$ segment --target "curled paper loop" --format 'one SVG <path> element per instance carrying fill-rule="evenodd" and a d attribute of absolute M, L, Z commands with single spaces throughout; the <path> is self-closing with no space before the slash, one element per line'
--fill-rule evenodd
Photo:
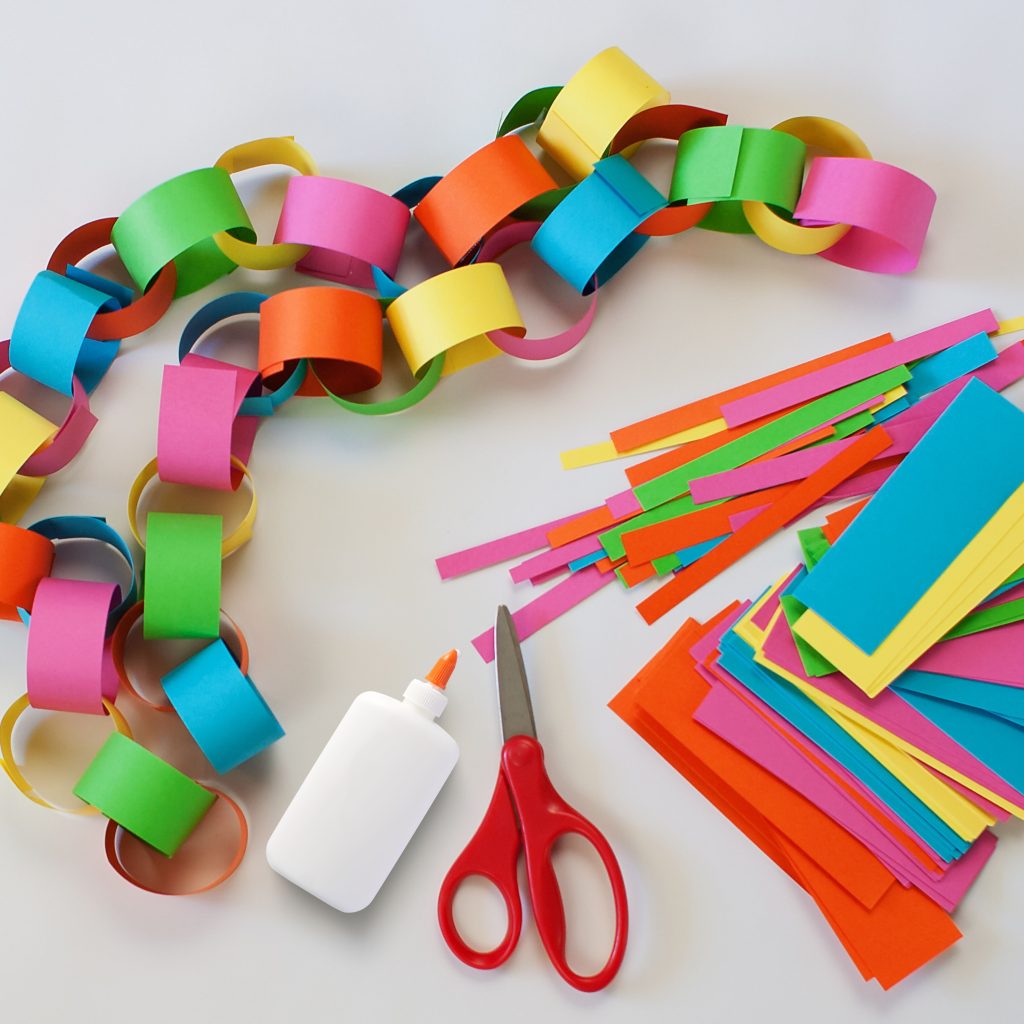
<path fill-rule="evenodd" d="M 239 829 L 238 843 L 227 865 L 216 874 L 213 879 L 200 885 L 183 890 L 144 882 L 133 874 L 122 858 L 121 842 L 139 841 L 113 820 L 109 820 L 105 832 L 104 847 L 109 864 L 122 878 L 141 890 L 158 895 L 193 895 L 212 890 L 228 879 L 237 869 L 244 857 L 247 847 L 249 833 L 247 819 L 238 803 L 221 790 L 207 786 L 208 791 L 228 806 L 237 818 Z M 201 822 L 198 828 L 203 827 Z"/>
<path fill-rule="evenodd" d="M 594 173 L 576 186 L 543 223 L 532 242 L 533 248 L 546 263 L 582 294 L 588 294 L 596 286 L 595 280 L 603 284 L 631 259 L 648 240 L 648 236 L 635 233 L 635 229 L 656 211 L 665 206 L 665 198 L 619 154 L 601 160 L 594 167 Z"/>
<path fill-rule="evenodd" d="M 217 797 L 213 793 L 127 736 L 114 732 L 106 741 L 74 787 L 75 795 L 168 857 L 173 856 L 203 818 Z"/>
<path fill-rule="evenodd" d="M 32 783 L 28 780 L 15 760 L 13 750 L 13 733 L 19 719 L 30 706 L 29 695 L 24 694 L 13 702 L 0 720 L 0 763 L 15 786 L 21 793 L 33 802 L 46 809 L 79 816 L 92 816 L 99 812 L 92 806 L 66 807 L 53 803 L 38 793 Z M 129 742 L 132 735 L 131 729 L 127 721 L 112 703 L 104 699 L 104 709 L 110 717 L 116 732 L 112 734 L 127 737 Z"/>
<path fill-rule="evenodd" d="M 438 182 L 415 208 L 415 218 L 451 264 L 456 265 L 467 256 L 476 244 L 517 208 L 540 195 L 556 188 L 556 183 L 521 139 L 515 135 L 504 135 L 487 144 L 464 160 Z"/>
<path fill-rule="evenodd" d="M 390 415 L 405 411 L 425 399 L 435 388 L 444 370 L 446 354 L 443 352 L 428 363 L 416 383 L 406 392 L 394 398 L 376 401 L 354 402 L 334 394 L 320 381 L 324 394 L 336 404 L 347 411 L 362 415 Z M 316 377 L 316 371 L 311 369 L 311 373 Z"/>
<path fill-rule="evenodd" d="M 299 361 L 306 359 L 316 369 L 317 377 L 307 384 L 320 380 L 336 394 L 351 394 L 369 390 L 381 381 L 383 335 L 381 307 L 377 300 L 360 292 L 320 286 L 284 290 L 265 301 L 261 307 L 258 364 L 260 374 L 269 387 L 277 387 L 293 374 Z M 322 392 L 301 388 L 298 393 L 318 394 Z"/>
<path fill-rule="evenodd" d="M 108 620 L 108 629 L 137 599 L 137 580 L 134 562 L 130 549 L 120 534 L 106 523 L 102 517 L 68 515 L 52 517 L 37 522 L 29 527 L 31 531 L 52 542 L 60 543 L 64 541 L 89 540 L 104 544 L 116 551 L 124 561 L 128 571 L 129 582 L 127 587 L 119 587 L 122 600 L 111 610 Z"/>
<path fill-rule="evenodd" d="M 527 335 L 521 337 L 505 331 L 490 331 L 488 336 L 492 343 L 508 355 L 527 360 L 536 361 L 551 359 L 563 355 L 576 347 L 587 333 L 596 314 L 597 290 L 596 285 L 590 293 L 590 301 L 586 310 L 577 322 L 561 333 L 544 338 L 531 338 Z M 532 240 L 540 226 L 539 222 L 520 222 L 506 225 L 496 231 L 486 239 L 476 256 L 480 262 L 492 261 L 515 246 Z"/>
<path fill-rule="evenodd" d="M 251 497 L 249 505 L 241 520 L 235 528 L 225 535 L 221 543 L 221 558 L 226 557 L 251 539 L 257 511 L 257 498 L 251 475 L 247 467 L 238 458 L 232 457 L 232 464 L 249 483 Z M 128 516 L 129 526 L 133 536 L 141 548 L 146 549 L 146 544 L 140 532 L 138 524 L 138 509 L 144 490 L 157 474 L 157 460 L 153 459 L 140 472 L 133 483 L 129 493 L 128 504 Z M 135 597 L 133 593 L 130 603 L 134 603 Z"/>
<path fill-rule="evenodd" d="M 686 132 L 697 128 L 724 125 L 727 120 L 727 115 L 697 107 L 680 104 L 668 104 L 642 110 L 625 123 L 610 144 L 609 156 L 637 146 L 643 142 L 657 139 L 677 141 Z M 672 205 L 651 215 L 635 229 L 638 234 L 663 236 L 677 234 L 698 224 L 712 207 L 711 203 L 690 204 L 680 200 L 684 205 Z"/>
<path fill-rule="evenodd" d="M 444 375 L 493 357 L 499 350 L 485 337 L 488 331 L 505 330 L 518 335 L 525 333 L 523 322 L 501 267 L 494 263 L 477 263 L 457 268 L 428 279 L 404 292 L 389 304 L 387 315 L 396 339 L 412 372 L 419 375 L 429 363 L 444 352 L 445 356 Z"/>
<path fill-rule="evenodd" d="M 873 160 L 838 157 L 818 157 L 812 162 L 794 216 L 804 224 L 849 223 L 853 227 L 839 241 L 819 254 L 830 261 L 856 269 L 884 273 L 906 273 L 917 266 L 936 199 L 934 190 L 919 178 L 897 167 Z"/>
<path fill-rule="evenodd" d="M 793 134 L 767 129 L 725 125 L 692 130 L 680 138 L 668 201 L 713 202 L 715 207 L 701 220 L 701 228 L 732 233 L 752 233 L 743 211 L 743 201 L 757 201 L 791 214 L 799 197 L 807 146 Z"/>
<path fill-rule="evenodd" d="M 21 305 L 11 334 L 9 354 L 11 365 L 21 373 L 71 398 L 75 374 L 81 372 L 83 360 L 89 360 L 93 354 L 88 350 L 96 345 L 106 349 L 108 344 L 87 340 L 86 335 L 98 311 L 117 308 L 117 302 L 110 294 L 67 276 L 45 270 L 37 274 Z M 96 383 L 109 364 L 110 348 L 104 354 L 109 357 L 95 379 Z"/>
<path fill-rule="evenodd" d="M 120 309 L 97 313 L 86 333 L 87 338 L 99 341 L 109 341 L 131 337 L 145 331 L 161 319 L 174 297 L 177 284 L 177 273 L 173 261 L 169 261 L 157 274 L 148 288 L 134 301 Z M 47 265 L 47 270 L 64 275 L 68 269 L 98 250 L 111 244 L 111 234 L 117 218 L 104 218 L 85 224 L 71 232 L 56 247 Z"/>
<path fill-rule="evenodd" d="M 255 292 L 234 292 L 213 299 L 197 311 L 188 322 L 183 330 L 179 343 L 179 363 L 183 363 L 199 343 L 203 335 L 217 325 L 232 317 L 247 314 L 259 314 L 262 304 L 268 298 L 267 294 Z M 272 416 L 279 406 L 295 395 L 305 379 L 307 368 L 305 361 L 299 360 L 291 374 L 275 389 L 265 394 L 247 395 L 238 410 L 239 416 Z M 244 463 L 248 460 L 234 452 Z M 237 486 L 237 481 L 233 481 L 233 486 Z"/>
<path fill-rule="evenodd" d="M 40 581 L 36 592 L 28 633 L 26 678 L 29 702 L 34 708 L 90 714 L 105 714 L 105 702 L 113 703 L 117 697 L 118 681 L 107 639 L 107 626 L 111 612 L 121 596 L 117 584 L 58 578 L 47 578 Z"/>
<path fill-rule="evenodd" d="M 309 251 L 297 262 L 296 271 L 360 288 L 373 288 L 372 267 L 376 266 L 392 277 L 396 273 L 411 215 L 408 205 L 401 200 L 370 187 L 339 179 L 315 176 L 292 177 L 289 182 L 275 236 L 275 242 L 306 245 Z"/>
<path fill-rule="evenodd" d="M 768 245 L 791 254 L 807 255 L 816 254 L 836 243 L 850 230 L 850 224 L 836 224 L 813 227 L 804 226 L 778 214 L 765 203 L 747 200 L 743 204 L 744 215 L 755 234 Z M 791 134 L 810 147 L 836 156 L 871 159 L 871 154 L 863 140 L 849 128 L 839 122 L 823 117 L 803 116 L 789 119 L 774 126 L 773 130 Z"/>
<path fill-rule="evenodd" d="M 546 113 L 554 100 L 561 91 L 564 86 L 547 86 L 533 89 L 519 98 L 504 116 L 495 135 L 500 137 L 517 130 L 534 124 Z"/>
<path fill-rule="evenodd" d="M 55 553 L 52 541 L 36 532 L 14 525 L 0 522 L 0 563 L 3 567 L 3 572 L 0 576 L 0 619 L 14 621 L 19 619 L 17 609 L 31 610 L 39 583 L 48 576 L 51 570 Z"/>
<path fill-rule="evenodd" d="M 177 274 L 176 296 L 191 294 L 234 270 L 236 265 L 218 246 L 213 236 L 225 231 L 243 241 L 256 243 L 256 235 L 228 172 L 218 166 L 187 172 L 160 184 L 133 202 L 116 221 L 111 232 L 111 240 L 129 273 L 140 289 L 145 291 L 168 262 L 175 262 Z"/>
<path fill-rule="evenodd" d="M 143 694 L 128 672 L 126 658 L 127 646 L 144 611 L 144 602 L 140 601 L 131 607 L 120 619 L 111 638 L 111 655 L 114 667 L 122 686 L 134 697 L 154 711 L 167 712 L 175 710 L 170 703 L 161 704 L 151 700 Z M 220 614 L 220 640 L 226 644 L 240 671 L 244 674 L 248 674 L 249 650 L 247 642 L 239 626 L 222 608 Z"/>
<path fill-rule="evenodd" d="M 240 144 L 222 154 L 214 165 L 230 174 L 258 167 L 273 165 L 282 165 L 298 171 L 300 176 L 315 175 L 319 172 L 313 157 L 291 136 L 260 139 Z M 213 240 L 228 259 L 239 266 L 255 270 L 274 270 L 291 266 L 306 255 L 306 246 L 283 243 L 276 238 L 273 244 L 262 244 L 237 237 L 225 230 L 213 234 Z"/>
<path fill-rule="evenodd" d="M 78 377 L 73 377 L 71 401 L 64 419 L 54 433 L 50 442 L 30 456 L 20 467 L 20 472 L 31 477 L 48 476 L 65 467 L 79 452 L 98 421 L 91 411 L 88 394 Z M 11 368 L 9 357 L 9 341 L 2 341 L 0 345 L 0 377 Z"/>
<path fill-rule="evenodd" d="M 249 676 L 239 667 L 225 643 L 218 639 L 183 662 L 161 679 L 165 693 L 200 749 L 218 773 L 223 774 L 250 759 L 284 736 L 284 730 Z"/>
<path fill-rule="evenodd" d="M 551 100 L 549 109 L 538 131 L 537 141 L 569 174 L 578 179 L 587 177 L 604 154 L 616 133 L 638 111 L 669 102 L 670 93 L 617 47 L 609 47 L 588 61 Z"/>
<path fill-rule="evenodd" d="M 168 513 L 150 512 L 147 519 L 147 545 L 143 597 L 144 602 L 143 633 L 145 638 L 208 638 L 218 636 L 220 628 L 221 554 L 222 517 L 187 513 Z"/>

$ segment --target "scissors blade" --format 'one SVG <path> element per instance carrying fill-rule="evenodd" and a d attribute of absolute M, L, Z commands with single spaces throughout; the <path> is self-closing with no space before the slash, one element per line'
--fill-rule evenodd
<path fill-rule="evenodd" d="M 513 620 L 506 606 L 500 605 L 497 611 L 495 627 L 496 659 L 499 704 L 504 741 L 514 736 L 526 736 L 537 738 L 531 700 L 520 645 Z"/>

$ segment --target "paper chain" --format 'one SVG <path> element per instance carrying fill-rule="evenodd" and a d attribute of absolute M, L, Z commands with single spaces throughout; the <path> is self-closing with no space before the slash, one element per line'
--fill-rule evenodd
<path fill-rule="evenodd" d="M 230 862 L 203 890 L 228 878 L 245 853 L 246 817 L 226 794 L 196 782 L 138 744 L 115 701 L 121 686 L 154 710 L 178 714 L 217 773 L 230 771 L 284 734 L 249 676 L 245 637 L 220 608 L 222 559 L 251 537 L 257 502 L 247 466 L 258 426 L 292 396 L 325 396 L 352 413 L 379 415 L 405 410 L 431 393 L 441 377 L 504 352 L 521 359 L 553 359 L 577 345 L 594 321 L 597 288 L 624 266 L 652 236 L 677 234 L 692 227 L 755 235 L 774 248 L 870 271 L 898 274 L 916 266 L 934 203 L 934 191 L 906 171 L 876 161 L 853 131 L 822 117 L 797 117 L 767 129 L 727 125 L 725 114 L 669 102 L 669 93 L 615 47 L 594 57 L 563 87 L 538 88 L 522 97 L 503 120 L 496 138 L 442 177 L 424 178 L 390 195 L 356 183 L 319 176 L 311 156 L 291 138 L 264 139 L 236 146 L 211 166 L 173 177 L 134 201 L 120 217 L 93 221 L 68 234 L 29 288 L 8 341 L 0 345 L 0 373 L 12 369 L 71 398 L 59 427 L 0 391 L 0 617 L 28 624 L 27 691 L 0 720 L 0 751 L 7 774 L 25 795 L 45 808 L 108 816 L 106 851 L 112 867 L 141 889 L 167 891 L 133 876 L 120 853 L 128 833 L 173 856 L 220 795 L 239 817 L 240 841 Z M 239 267 L 268 271 L 287 268 L 378 294 L 316 285 L 268 294 L 241 291 L 216 298 L 198 311 L 181 334 L 178 363 L 164 369 L 156 458 L 138 475 L 129 496 L 130 529 L 146 556 L 144 602 L 138 600 L 132 549 L 96 516 L 63 516 L 17 527 L 45 480 L 73 460 L 97 422 L 88 401 L 119 351 L 120 341 L 154 327 L 172 303 Z M 115 729 L 74 789 L 85 805 L 58 809 L 34 789 L 15 760 L 11 735 L 27 707 L 109 715 Z M 578 323 L 552 338 L 530 339 L 497 257 L 524 242 L 591 303 Z M 149 512 L 144 545 L 137 513 L 148 482 L 161 481 L 229 492 L 249 480 L 249 510 L 225 537 L 221 516 Z M 125 668 L 125 649 L 141 619 L 144 637 L 189 637 L 212 641 L 162 678 L 166 705 L 143 698 Z M 293 167 L 273 244 L 260 244 L 230 175 L 269 164 Z M 57 546 L 75 538 L 106 544 L 124 559 L 128 586 L 51 576 Z M 256 372 L 193 352 L 208 330 L 241 313 L 260 318 Z M 413 217 L 453 268 L 407 289 L 394 279 Z M 416 380 L 404 396 L 384 401 L 351 400 L 380 383 L 385 318 Z M 676 161 L 667 199 L 627 159 L 638 145 L 653 138 L 676 142 Z M 82 260 L 112 244 L 139 294 L 78 267 Z M 550 161 L 546 167 L 517 133 L 538 121 L 537 142 Z"/>

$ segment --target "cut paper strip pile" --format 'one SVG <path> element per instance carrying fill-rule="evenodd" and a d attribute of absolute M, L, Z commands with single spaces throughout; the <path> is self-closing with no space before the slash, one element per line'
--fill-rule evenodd
<path fill-rule="evenodd" d="M 961 936 L 951 916 L 997 845 L 992 826 L 1009 817 L 1024 818 L 1024 600 L 1024 457 L 1024 413 L 977 380 L 967 384 L 873 497 L 831 517 L 827 526 L 801 531 L 805 562 L 767 589 L 755 603 L 735 603 L 704 624 L 689 620 L 611 703 L 611 708 L 786 871 L 812 897 L 863 976 L 888 988 L 950 946 Z"/>
<path fill-rule="evenodd" d="M 985 397 L 1024 377 L 1024 346 L 1018 341 L 998 351 L 992 339 L 1024 326 L 1020 321 L 999 321 L 989 308 L 895 341 L 888 333 L 612 432 L 608 442 L 571 453 L 570 466 L 620 456 L 649 454 L 625 470 L 629 488 L 586 510 L 436 560 L 443 580 L 525 555 L 509 572 L 516 584 L 553 584 L 513 614 L 521 637 L 527 637 L 614 580 L 629 590 L 651 580 L 659 585 L 636 605 L 646 621 L 655 622 L 763 541 L 813 509 L 848 498 L 874 494 L 891 478 L 896 482 L 885 494 L 930 495 L 934 507 L 946 510 L 942 523 L 912 533 L 918 561 L 908 567 L 902 586 L 886 591 L 890 620 L 849 632 L 868 613 L 835 612 L 849 583 L 829 569 L 805 583 L 794 599 L 803 599 L 807 613 L 796 629 L 800 643 L 821 649 L 821 658 L 842 667 L 869 695 L 877 692 L 977 603 L 1023 561 L 1005 568 L 1015 557 L 1015 501 L 1007 491 L 1024 465 L 1013 453 L 1020 420 L 1007 402 L 986 405 Z M 867 525 L 897 498 L 887 497 L 854 533 L 867 539 L 844 563 L 850 575 L 872 564 L 872 583 L 905 547 L 898 538 L 883 546 Z M 1006 440 L 1011 453 L 989 474 L 966 425 Z M 472 641 L 484 660 L 493 660 L 493 633 L 489 629 Z M 992 517 L 992 521 L 955 565 L 949 558 Z M 920 598 L 906 626 L 889 637 L 895 614 L 906 615 Z M 959 440 L 943 463 L 947 432 Z M 960 509 L 984 497 L 986 503 L 956 519 Z M 977 442 L 988 454 L 1003 447 Z"/>

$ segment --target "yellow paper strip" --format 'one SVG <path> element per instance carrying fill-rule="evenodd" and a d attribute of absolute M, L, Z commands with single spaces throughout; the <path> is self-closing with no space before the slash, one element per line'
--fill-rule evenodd
<path fill-rule="evenodd" d="M 621 452 L 617 451 L 610 440 L 601 442 L 562 452 L 560 458 L 564 469 L 573 469 L 662 450 L 705 438 L 726 429 L 727 425 L 724 419 L 719 418 L 675 433 L 633 449 Z"/>
<path fill-rule="evenodd" d="M 5 491 L 27 459 L 57 432 L 58 427 L 5 392 L 0 392 L 0 493 Z"/>

